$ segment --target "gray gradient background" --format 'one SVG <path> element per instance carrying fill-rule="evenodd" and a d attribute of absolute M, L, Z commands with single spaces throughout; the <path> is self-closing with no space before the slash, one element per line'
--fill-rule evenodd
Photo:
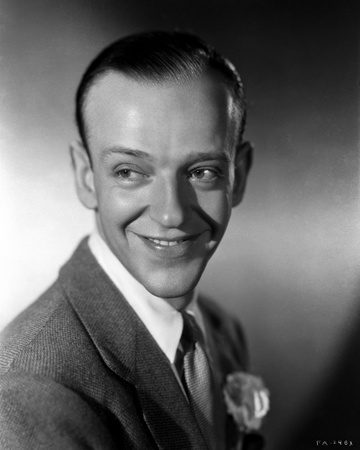
<path fill-rule="evenodd" d="M 270 449 L 279 449 L 284 441 L 296 433 L 335 366 L 346 344 L 347 335 L 359 316 L 359 270 L 358 45 L 359 14 L 356 2 L 321 0 L 286 1 L 230 0 L 146 0 L 99 1 L 2 0 L 0 4 L 1 150 L 0 186 L 1 203 L 1 327 L 41 293 L 54 278 L 60 265 L 66 260 L 80 238 L 93 228 L 93 218 L 76 199 L 68 153 L 68 142 L 77 137 L 73 117 L 73 96 L 82 72 L 97 52 L 113 40 L 128 33 L 152 29 L 181 29 L 198 33 L 228 56 L 236 65 L 243 77 L 249 103 L 247 138 L 255 144 L 256 156 L 243 204 L 235 210 L 226 237 L 203 277 L 202 287 L 243 322 L 248 337 L 254 372 L 263 375 L 272 392 L 272 411 L 264 428 Z"/>

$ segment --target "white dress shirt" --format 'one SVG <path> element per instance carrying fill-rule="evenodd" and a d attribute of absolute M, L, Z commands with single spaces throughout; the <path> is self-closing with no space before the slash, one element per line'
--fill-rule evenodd
<path fill-rule="evenodd" d="M 99 264 L 125 298 L 144 324 L 160 348 L 164 353 L 170 362 L 176 375 L 178 375 L 174 366 L 175 357 L 182 333 L 183 327 L 183 318 L 180 312 L 173 307 L 164 299 L 153 295 L 146 290 L 143 285 L 134 278 L 112 252 L 108 246 L 96 230 L 90 237 L 88 243 L 90 249 Z M 205 335 L 205 329 L 202 316 L 197 301 L 197 291 L 195 290 L 191 301 L 186 309 L 190 314 L 194 315 L 199 326 Z"/>

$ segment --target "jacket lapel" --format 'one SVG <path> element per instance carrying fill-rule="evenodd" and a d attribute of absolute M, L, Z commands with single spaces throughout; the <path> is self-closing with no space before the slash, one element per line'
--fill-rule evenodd
<path fill-rule="evenodd" d="M 189 405 L 174 375 L 169 362 L 144 325 L 95 260 L 84 239 L 69 262 L 61 269 L 60 280 L 69 300 L 108 367 L 119 376 L 135 386 L 142 407 L 143 417 L 159 448 L 182 449 L 186 448 L 205 449 L 206 445 L 196 423 Z"/>
<path fill-rule="evenodd" d="M 146 336 L 143 331 L 138 330 L 137 341 L 137 365 L 136 369 L 137 375 L 136 387 L 143 410 L 144 418 L 156 441 L 159 448 L 185 449 L 205 449 L 206 445 L 200 432 L 188 403 L 177 381 L 166 357 L 150 336 Z"/>
<path fill-rule="evenodd" d="M 224 384 L 224 378 L 226 375 L 226 368 L 221 359 L 220 348 L 226 348 L 226 343 L 222 341 L 221 336 L 218 336 L 218 330 L 213 325 L 202 301 L 199 298 L 199 305 L 202 312 L 206 334 L 206 340 L 211 366 L 217 389 L 215 389 L 214 395 L 216 403 L 216 415 L 215 419 L 216 429 L 216 434 L 221 448 L 225 448 L 225 425 L 227 418 L 222 389 Z"/>
<path fill-rule="evenodd" d="M 220 311 L 217 310 L 216 306 L 209 301 L 199 297 L 199 305 L 203 314 L 204 324 L 206 329 L 207 343 L 214 375 L 219 389 L 217 393 L 218 399 L 218 417 L 217 421 L 220 425 L 218 430 L 218 434 L 223 443 L 221 448 L 231 449 L 236 448 L 241 438 L 241 436 L 233 419 L 226 411 L 223 390 L 226 380 L 226 376 L 233 372 L 244 370 L 247 357 L 243 348 L 237 349 L 238 354 L 236 359 L 233 354 L 234 349 L 229 348 L 229 343 L 239 341 L 225 336 L 230 332 L 230 327 L 225 317 L 219 320 Z M 242 446 L 244 450 L 248 447 Z"/>

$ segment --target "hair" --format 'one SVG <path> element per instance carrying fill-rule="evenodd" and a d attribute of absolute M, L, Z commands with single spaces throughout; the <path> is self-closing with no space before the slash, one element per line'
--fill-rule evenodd
<path fill-rule="evenodd" d="M 84 117 L 84 110 L 88 93 L 93 84 L 106 73 L 113 72 L 119 72 L 141 82 L 150 82 L 160 84 L 169 81 L 177 83 L 189 81 L 211 71 L 217 72 L 230 90 L 236 105 L 236 113 L 238 120 L 237 142 L 241 144 L 246 118 L 246 105 L 243 86 L 240 77 L 232 63 L 198 37 L 184 32 L 176 32 L 157 31 L 141 33 L 129 36 L 116 41 L 101 52 L 90 64 L 83 75 L 76 94 L 76 121 L 79 133 L 86 150 L 90 156 L 87 141 L 87 129 Z"/>

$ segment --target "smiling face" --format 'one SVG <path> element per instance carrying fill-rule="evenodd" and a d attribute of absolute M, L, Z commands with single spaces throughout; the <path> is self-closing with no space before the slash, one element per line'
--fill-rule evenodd
<path fill-rule="evenodd" d="M 98 229 L 112 251 L 133 276 L 152 294 L 165 298 L 180 297 L 191 291 L 198 282 L 206 265 L 222 238 L 230 217 L 232 206 L 240 202 L 246 179 L 246 156 L 237 151 L 235 138 L 237 126 L 232 98 L 226 87 L 217 76 L 206 76 L 181 84 L 168 82 L 164 84 L 141 83 L 118 73 L 107 73 L 90 88 L 85 107 L 88 143 L 92 161 L 92 168 L 82 145 L 76 143 L 72 149 L 78 194 L 84 206 L 95 210 Z"/>

